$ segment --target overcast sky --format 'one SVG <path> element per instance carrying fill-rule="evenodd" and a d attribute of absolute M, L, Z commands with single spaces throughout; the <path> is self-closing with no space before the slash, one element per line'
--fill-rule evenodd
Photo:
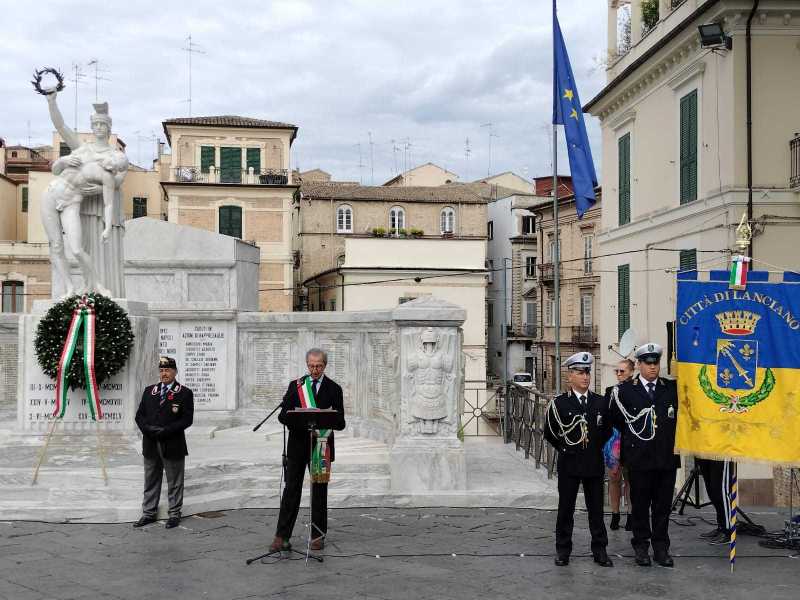
<path fill-rule="evenodd" d="M 97 82 L 101 101 L 110 101 L 114 129 L 127 144 L 130 160 L 145 163 L 153 157 L 153 134 L 163 139 L 162 120 L 188 115 L 189 79 L 186 36 L 190 36 L 205 54 L 192 54 L 192 116 L 233 114 L 293 123 L 300 127 L 291 162 L 302 170 L 321 167 L 338 178 L 371 183 L 370 149 L 376 185 L 407 167 L 432 161 L 470 180 L 486 175 L 489 165 L 489 137 L 491 125 L 491 172 L 511 170 L 528 177 L 550 174 L 551 64 L 551 0 L 401 0 L 172 1 L 98 2 L 86 0 L 40 0 L 35 11 L 26 2 L 3 3 L 4 34 L 0 40 L 0 135 L 10 143 L 50 144 L 51 128 L 44 98 L 34 93 L 30 81 L 34 68 L 54 65 L 70 78 L 72 64 L 79 64 L 85 76 L 78 85 L 78 126 L 87 131 Z M 606 82 L 602 62 L 606 37 L 605 0 L 559 0 L 559 16 L 583 104 Z M 75 84 L 70 81 L 58 100 L 69 126 L 74 122 Z M 599 125 L 593 117 L 586 117 L 599 172 Z M 104 80 L 96 82 L 91 60 L 98 59 Z M 558 171 L 567 172 L 563 136 Z M 468 162 L 464 156 L 467 137 L 472 151 Z"/>

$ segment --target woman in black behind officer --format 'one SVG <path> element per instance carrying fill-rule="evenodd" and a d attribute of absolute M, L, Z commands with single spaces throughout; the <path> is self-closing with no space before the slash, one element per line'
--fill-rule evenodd
<path fill-rule="evenodd" d="M 556 397 L 548 406 L 544 431 L 545 438 L 558 450 L 557 470 L 559 499 L 556 526 L 556 566 L 568 566 L 572 547 L 572 537 L 576 499 L 579 487 L 582 483 L 587 511 L 591 536 L 591 549 L 595 562 L 604 567 L 612 567 L 613 563 L 605 550 L 608 542 L 603 513 L 605 467 L 602 447 L 610 437 L 612 429 L 607 404 L 603 397 L 589 390 L 593 360 L 591 353 L 579 352 L 568 358 L 564 364 L 568 370 L 569 391 Z"/>

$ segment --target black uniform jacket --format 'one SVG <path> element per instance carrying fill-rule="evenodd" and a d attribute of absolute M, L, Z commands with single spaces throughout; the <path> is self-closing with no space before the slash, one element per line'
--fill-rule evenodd
<path fill-rule="evenodd" d="M 578 477 L 604 477 L 605 468 L 602 450 L 604 445 L 613 432 L 607 402 L 598 394 L 588 390 L 586 408 L 582 408 L 580 402 L 572 391 L 556 397 L 549 410 L 557 410 L 562 423 L 569 424 L 577 414 L 582 414 L 587 418 L 588 438 L 585 448 L 582 444 L 568 446 L 559 435 L 560 429 L 552 413 L 550 417 L 550 428 L 545 423 L 544 432 L 545 437 L 558 452 L 557 468 L 559 475 Z M 568 435 L 569 439 L 575 441 L 581 437 L 577 428 Z"/>
<path fill-rule="evenodd" d="M 680 467 L 680 457 L 674 453 L 675 437 L 678 407 L 677 387 L 674 381 L 658 377 L 652 401 L 638 376 L 631 381 L 620 383 L 618 394 L 620 402 L 631 416 L 638 414 L 642 409 L 655 405 L 656 419 L 655 437 L 647 442 L 634 435 L 625 420 L 619 407 L 612 401 L 611 414 L 614 425 L 621 433 L 621 462 L 631 470 L 675 469 Z M 642 418 L 630 424 L 634 430 L 640 432 L 646 419 Z M 651 425 L 647 418 L 647 425 L 639 436 L 647 438 L 652 435 Z"/>
<path fill-rule="evenodd" d="M 308 432 L 305 428 L 288 426 L 287 411 L 301 407 L 297 386 L 297 380 L 293 380 L 289 384 L 288 388 L 283 398 L 282 407 L 278 418 L 280 422 L 289 427 L 289 435 L 287 449 L 288 456 L 298 460 L 310 460 L 310 444 Z M 345 419 L 342 388 L 334 381 L 325 375 L 319 385 L 319 389 L 315 396 L 317 408 L 324 409 L 333 409 L 337 411 L 339 418 L 333 429 L 342 431 L 345 427 Z M 331 432 L 330 443 L 331 461 L 335 460 L 334 443 L 334 436 Z M 302 377 L 301 381 L 305 380 L 307 375 Z"/>
<path fill-rule="evenodd" d="M 148 387 L 144 390 L 141 401 L 136 414 L 136 423 L 143 434 L 142 447 L 144 456 L 148 458 L 154 458 L 158 457 L 157 441 L 162 444 L 164 457 L 170 459 L 178 459 L 188 454 L 184 431 L 192 425 L 194 408 L 193 399 L 193 391 L 174 380 L 172 389 L 168 392 L 165 402 L 161 404 L 160 383 Z M 162 434 L 157 435 L 154 426 L 163 428 Z"/>

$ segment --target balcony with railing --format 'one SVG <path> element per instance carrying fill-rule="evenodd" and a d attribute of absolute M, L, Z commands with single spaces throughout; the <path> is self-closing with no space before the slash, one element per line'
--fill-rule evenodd
<path fill-rule="evenodd" d="M 789 188 L 796 188 L 800 187 L 800 133 L 796 133 L 794 138 L 789 142 L 790 150 L 790 171 Z"/>
<path fill-rule="evenodd" d="M 201 167 L 191 166 L 180 166 L 173 169 L 171 181 L 181 183 L 214 184 L 266 185 L 287 185 L 289 182 L 288 169 L 255 169 L 251 167 L 247 169 L 218 169 L 213 166 L 204 171 Z"/>
<path fill-rule="evenodd" d="M 571 330 L 572 341 L 573 343 L 592 344 L 597 343 L 597 327 L 592 325 L 588 326 L 580 325 L 582 326 L 572 326 Z"/>
<path fill-rule="evenodd" d="M 508 337 L 521 338 L 536 338 L 538 333 L 540 332 L 540 328 L 535 324 L 525 323 L 513 328 L 509 327 L 508 333 Z"/>
<path fill-rule="evenodd" d="M 543 263 L 538 265 L 539 273 L 540 278 L 543 283 L 552 283 L 555 276 L 555 272 L 554 263 Z M 558 271 L 559 277 L 562 277 L 562 267 L 560 263 L 558 266 Z"/>

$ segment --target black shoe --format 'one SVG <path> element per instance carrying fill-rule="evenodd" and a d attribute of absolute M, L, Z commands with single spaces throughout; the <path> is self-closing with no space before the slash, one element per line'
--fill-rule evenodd
<path fill-rule="evenodd" d="M 712 538 L 707 538 L 707 543 L 714 545 L 718 545 L 729 544 L 731 540 L 729 533 L 723 530 L 719 530 L 716 536 Z"/>
<path fill-rule="evenodd" d="M 625 531 L 632 531 L 632 525 L 630 515 L 626 515 L 626 519 L 624 527 Z"/>
<path fill-rule="evenodd" d="M 612 561 L 605 551 L 600 552 L 594 555 L 594 561 L 598 564 L 603 567 L 613 567 L 613 563 Z"/>
<path fill-rule="evenodd" d="M 169 518 L 166 523 L 165 527 L 166 529 L 170 529 L 178 526 L 180 522 L 180 517 L 169 517 Z"/>
<path fill-rule="evenodd" d="M 136 528 L 142 527 L 149 524 L 154 523 L 157 519 L 153 516 L 142 516 L 137 521 L 133 523 L 133 527 Z"/>
<path fill-rule="evenodd" d="M 700 535 L 699 537 L 707 539 L 713 539 L 719 536 L 719 535 L 724 531 L 719 528 L 714 529 L 701 534 Z"/>
<path fill-rule="evenodd" d="M 610 525 L 610 529 L 613 530 L 618 530 L 620 527 L 620 513 L 612 513 L 612 515 Z"/>
<path fill-rule="evenodd" d="M 569 556 L 559 556 L 555 558 L 554 563 L 557 566 L 567 566 L 569 563 Z"/>
<path fill-rule="evenodd" d="M 644 551 L 636 551 L 635 558 L 635 563 L 639 566 L 646 567 L 650 567 L 652 563 L 648 552 Z"/>
<path fill-rule="evenodd" d="M 668 552 L 662 552 L 660 553 L 654 553 L 654 558 L 655 562 L 661 566 L 670 568 L 674 567 L 674 561 Z"/>

